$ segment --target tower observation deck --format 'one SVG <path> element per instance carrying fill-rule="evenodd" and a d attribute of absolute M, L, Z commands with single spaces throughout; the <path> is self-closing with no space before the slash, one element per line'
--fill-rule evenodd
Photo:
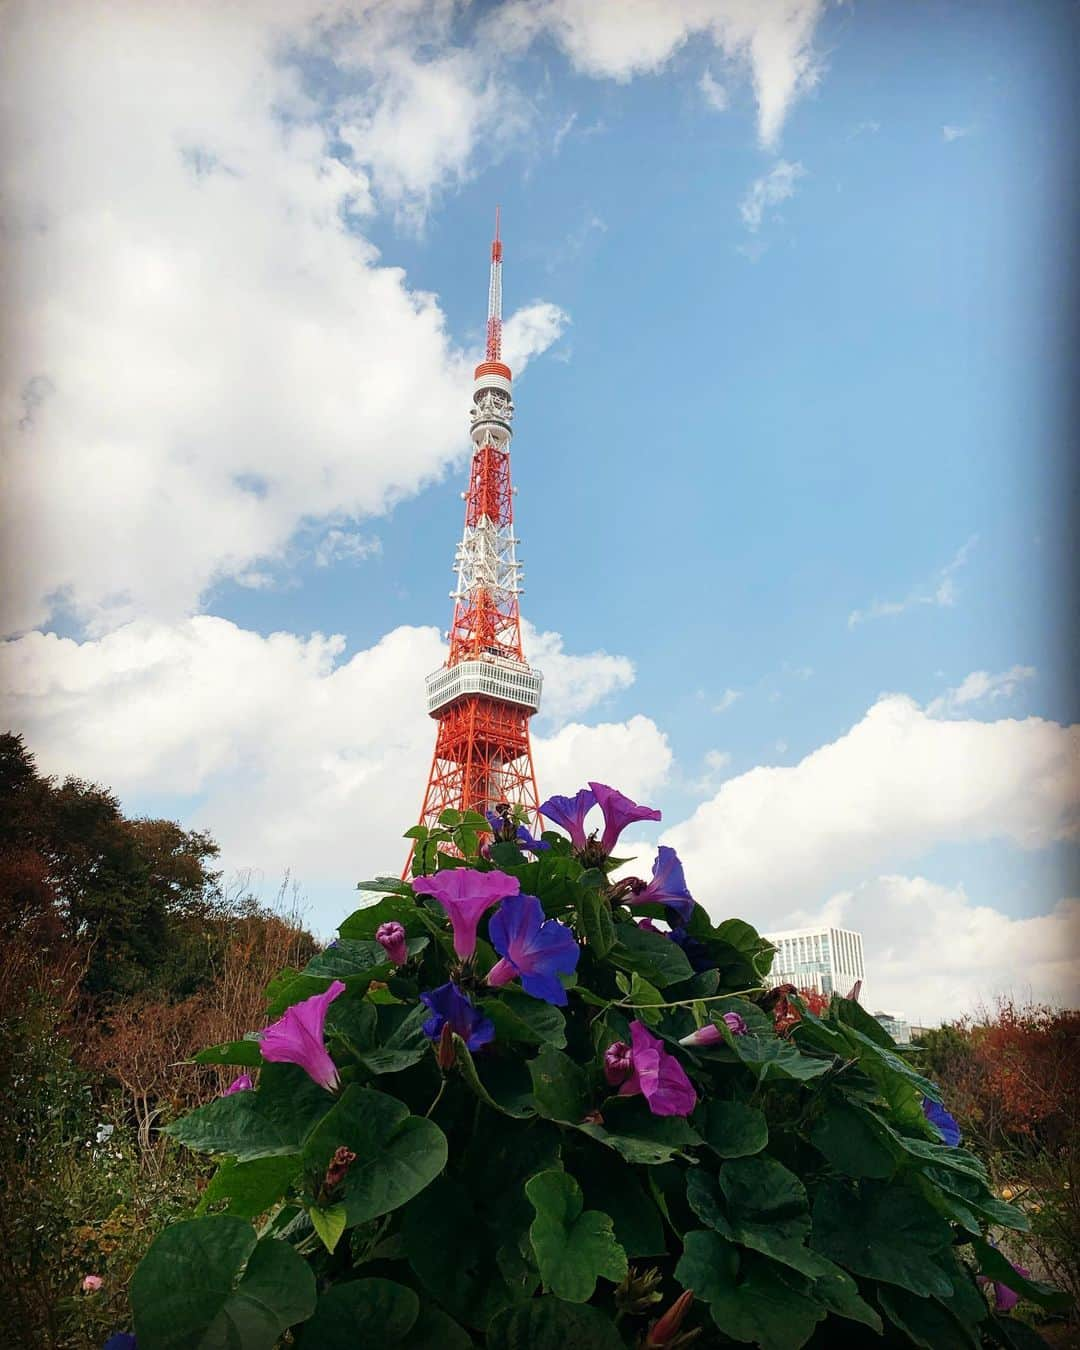
<path fill-rule="evenodd" d="M 454 605 L 446 664 L 427 677 L 427 711 L 437 721 L 436 742 L 419 824 L 433 826 L 446 808 L 487 812 L 500 803 L 524 807 L 531 825 L 539 827 L 538 796 L 530 747 L 529 720 L 539 707 L 543 676 L 529 666 L 522 651 L 519 601 L 523 567 L 516 554 L 510 455 L 514 409 L 511 370 L 502 360 L 502 246 L 497 212 L 495 238 L 492 242 L 485 359 L 475 368 L 470 412 L 472 449 L 463 534 L 455 556 L 456 587 L 450 594 Z"/>

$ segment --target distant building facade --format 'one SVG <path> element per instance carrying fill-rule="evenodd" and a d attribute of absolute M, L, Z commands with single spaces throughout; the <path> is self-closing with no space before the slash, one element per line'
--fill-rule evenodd
<path fill-rule="evenodd" d="M 803 989 L 812 988 L 825 995 L 836 993 L 847 995 L 856 983 L 864 978 L 862 935 L 858 932 L 830 927 L 820 927 L 785 931 L 765 936 L 777 948 L 768 982 L 770 987 L 787 983 Z"/>
<path fill-rule="evenodd" d="M 910 1045 L 912 1040 L 912 1029 L 908 1022 L 900 1015 L 892 1014 L 881 1011 L 875 1011 L 873 1015 L 892 1038 L 897 1045 Z"/>

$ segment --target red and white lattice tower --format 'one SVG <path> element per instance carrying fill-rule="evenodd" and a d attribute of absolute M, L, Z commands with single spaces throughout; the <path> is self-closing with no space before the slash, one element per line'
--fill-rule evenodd
<path fill-rule="evenodd" d="M 472 456 L 463 535 L 455 560 L 457 584 L 450 597 L 455 601 L 446 665 L 427 677 L 427 708 L 438 724 L 433 760 L 419 822 L 431 827 L 445 808 L 486 812 L 501 802 L 524 807 L 533 828 L 539 827 L 538 797 L 529 739 L 529 720 L 539 707 L 542 675 L 528 666 L 522 651 L 519 603 L 522 567 L 516 556 L 510 458 L 513 412 L 511 370 L 501 361 L 501 245 L 498 212 L 491 256 L 486 357 L 475 369 L 471 415 Z"/>

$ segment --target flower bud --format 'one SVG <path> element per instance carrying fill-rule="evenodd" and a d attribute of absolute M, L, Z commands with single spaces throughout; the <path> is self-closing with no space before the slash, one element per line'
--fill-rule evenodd
<path fill-rule="evenodd" d="M 391 961 L 398 966 L 404 965 L 409 959 L 405 930 L 399 922 L 390 921 L 380 925 L 375 934 L 376 941 L 383 947 Z"/>
<path fill-rule="evenodd" d="M 327 1168 L 323 1184 L 325 1192 L 330 1193 L 339 1187 L 344 1181 L 352 1164 L 356 1159 L 356 1154 L 343 1146 L 339 1146 L 335 1151 Z"/>
<path fill-rule="evenodd" d="M 441 1029 L 436 1048 L 436 1058 L 439 1069 L 444 1073 L 448 1072 L 454 1065 L 456 1061 L 456 1052 L 453 1042 L 453 1030 L 449 1022 L 445 1022 Z"/>
<path fill-rule="evenodd" d="M 694 1297 L 692 1290 L 685 1290 L 667 1311 L 651 1326 L 643 1344 L 643 1350 L 665 1350 L 678 1344 L 686 1344 L 696 1333 L 680 1338 L 678 1334 Z"/>
<path fill-rule="evenodd" d="M 104 1282 L 101 1276 L 94 1274 L 88 1274 L 83 1278 L 81 1286 L 84 1292 L 89 1293 L 94 1293 L 100 1291 Z"/>
<path fill-rule="evenodd" d="M 611 1086 L 618 1086 L 631 1077 L 633 1070 L 633 1059 L 631 1047 L 624 1042 L 616 1041 L 607 1048 L 604 1054 L 604 1073 L 607 1083 Z"/>

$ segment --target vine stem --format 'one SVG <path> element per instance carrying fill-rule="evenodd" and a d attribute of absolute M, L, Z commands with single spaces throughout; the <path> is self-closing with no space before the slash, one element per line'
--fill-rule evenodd
<path fill-rule="evenodd" d="M 620 1001 L 609 1004 L 607 1008 L 614 1007 L 634 1009 L 667 1008 L 690 1006 L 696 1003 L 702 1003 L 743 996 L 759 991 L 764 986 L 754 986 L 746 990 L 669 1002 L 665 1002 L 641 1004 L 631 1004 Z"/>
<path fill-rule="evenodd" d="M 429 1118 L 441 1099 L 445 1090 L 447 1080 L 445 1076 L 441 1080 L 439 1088 L 431 1104 L 425 1114 L 425 1118 Z"/>

